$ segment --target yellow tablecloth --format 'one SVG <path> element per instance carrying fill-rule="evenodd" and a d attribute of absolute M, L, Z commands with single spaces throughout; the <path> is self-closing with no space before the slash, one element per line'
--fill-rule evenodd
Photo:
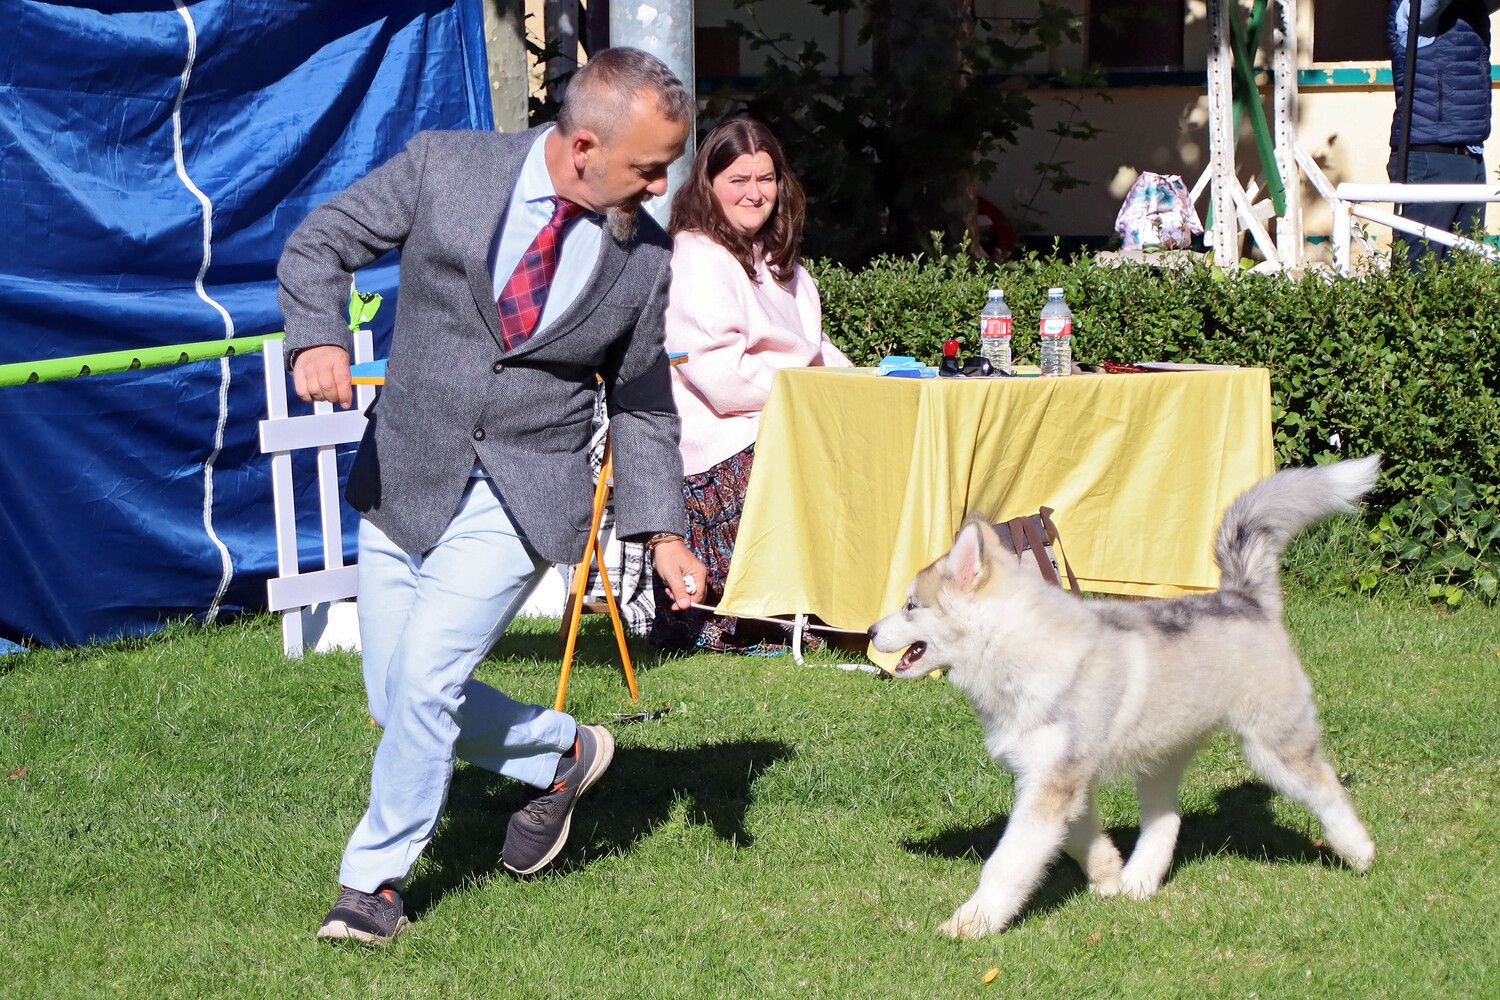
<path fill-rule="evenodd" d="M 753 469 L 721 612 L 739 615 L 813 613 L 837 628 L 861 629 L 902 603 L 912 574 L 948 548 L 966 512 L 977 511 L 996 521 L 1051 506 L 1068 556 L 1085 590 L 1168 597 L 1217 587 L 1211 540 L 1222 512 L 1239 493 L 1274 469 L 1269 378 L 1265 369 L 1007 379 L 907 379 L 878 377 L 869 369 L 813 369 L 780 371 L 762 417 Z"/>

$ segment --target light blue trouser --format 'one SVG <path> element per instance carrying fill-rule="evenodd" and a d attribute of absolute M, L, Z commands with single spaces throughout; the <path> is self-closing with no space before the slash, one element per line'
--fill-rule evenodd
<path fill-rule="evenodd" d="M 341 885 L 367 892 L 404 879 L 433 834 L 448 792 L 455 756 L 539 788 L 554 778 L 558 759 L 574 743 L 576 723 L 569 715 L 517 702 L 471 677 L 477 665 L 525 602 L 547 567 L 514 525 L 490 478 L 476 475 L 439 542 L 418 556 L 404 552 L 366 520 L 359 525 L 358 611 L 370 716 L 384 729 L 373 763 L 370 805 L 350 839 L 339 870 Z"/>

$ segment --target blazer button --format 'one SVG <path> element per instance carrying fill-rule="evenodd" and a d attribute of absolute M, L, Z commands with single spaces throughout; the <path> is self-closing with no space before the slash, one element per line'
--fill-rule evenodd
<path fill-rule="evenodd" d="M 492 366 L 492 372 L 497 375 L 503 372 L 504 366 L 501 361 L 495 361 Z"/>
<path fill-rule="evenodd" d="M 473 439 L 477 441 L 482 441 L 485 437 L 485 430 L 481 427 L 477 427 L 473 430 L 472 435 Z"/>

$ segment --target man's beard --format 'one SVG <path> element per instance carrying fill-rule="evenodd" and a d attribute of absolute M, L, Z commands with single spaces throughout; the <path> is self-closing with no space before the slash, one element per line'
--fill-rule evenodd
<path fill-rule="evenodd" d="M 609 234 L 619 242 L 627 242 L 633 239 L 637 231 L 641 204 L 637 203 L 627 207 L 618 207 L 607 209 L 606 218 Z"/>
<path fill-rule="evenodd" d="M 605 213 L 607 228 L 611 236 L 619 242 L 628 242 L 635 238 L 638 228 L 639 214 L 645 195 L 630 203 L 607 209 Z M 602 181 L 607 173 L 605 161 L 601 158 L 589 168 L 591 178 L 596 181 Z"/>

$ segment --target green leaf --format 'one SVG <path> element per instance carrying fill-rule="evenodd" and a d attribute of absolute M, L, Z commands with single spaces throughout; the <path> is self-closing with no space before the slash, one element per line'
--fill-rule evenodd
<path fill-rule="evenodd" d="M 379 293 L 354 290 L 351 294 L 348 310 L 349 321 L 348 328 L 352 331 L 358 331 L 375 316 L 379 309 L 383 298 Z"/>

